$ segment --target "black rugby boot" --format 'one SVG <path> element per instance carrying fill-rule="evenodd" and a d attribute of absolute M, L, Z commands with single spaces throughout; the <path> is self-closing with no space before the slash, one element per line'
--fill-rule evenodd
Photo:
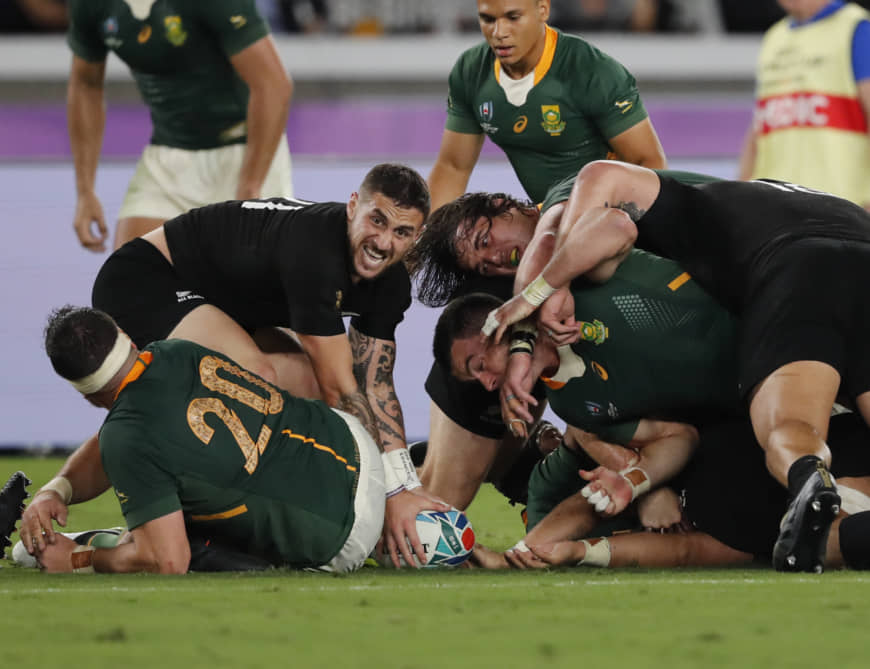
<path fill-rule="evenodd" d="M 780 532 L 773 551 L 773 566 L 778 571 L 822 573 L 826 549 L 826 544 L 831 524 L 839 512 L 841 501 L 833 477 L 820 459 L 815 468 L 792 500 L 780 524 Z"/>

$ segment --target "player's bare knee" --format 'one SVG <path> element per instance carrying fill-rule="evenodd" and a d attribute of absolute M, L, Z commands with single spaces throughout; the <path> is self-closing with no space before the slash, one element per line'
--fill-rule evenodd
<path fill-rule="evenodd" d="M 769 460 L 787 453 L 811 454 L 821 458 L 828 464 L 830 463 L 830 452 L 822 434 L 812 423 L 797 419 L 788 419 L 777 422 L 770 430 L 765 439 L 760 440 Z"/>

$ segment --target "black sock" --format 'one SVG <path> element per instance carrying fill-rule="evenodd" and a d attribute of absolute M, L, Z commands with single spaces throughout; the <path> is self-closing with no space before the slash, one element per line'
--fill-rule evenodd
<path fill-rule="evenodd" d="M 796 496 L 801 489 L 808 478 L 816 471 L 819 464 L 824 467 L 823 461 L 815 455 L 805 455 L 796 460 L 790 467 L 788 471 L 788 484 L 789 492 L 792 497 Z"/>

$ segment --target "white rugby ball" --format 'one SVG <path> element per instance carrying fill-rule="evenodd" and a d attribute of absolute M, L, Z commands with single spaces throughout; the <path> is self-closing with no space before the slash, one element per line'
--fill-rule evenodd
<path fill-rule="evenodd" d="M 467 560 L 470 555 L 475 542 L 475 537 L 473 529 L 465 514 L 456 508 L 445 512 L 430 510 L 421 511 L 416 517 L 416 528 L 427 558 L 425 564 L 420 565 L 418 558 L 414 554 L 414 559 L 418 566 L 429 568 L 457 566 Z M 383 544 L 374 552 L 373 556 L 380 566 L 394 567 L 387 548 Z M 401 566 L 407 565 L 400 553 L 399 558 Z"/>

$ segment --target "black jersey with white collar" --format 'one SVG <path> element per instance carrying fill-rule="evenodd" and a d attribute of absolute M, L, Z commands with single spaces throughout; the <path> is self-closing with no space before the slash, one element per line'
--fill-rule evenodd
<path fill-rule="evenodd" d="M 344 333 L 343 316 L 350 316 L 352 326 L 362 334 L 379 339 L 394 340 L 395 329 L 411 302 L 410 279 L 403 263 L 394 264 L 373 280 L 351 281 L 352 268 L 347 230 L 346 204 L 340 203 L 316 203 L 280 198 L 260 200 L 229 201 L 192 210 L 166 223 L 165 232 L 175 271 L 195 291 L 249 329 L 266 326 L 285 326 L 301 334 L 327 336 Z"/>

